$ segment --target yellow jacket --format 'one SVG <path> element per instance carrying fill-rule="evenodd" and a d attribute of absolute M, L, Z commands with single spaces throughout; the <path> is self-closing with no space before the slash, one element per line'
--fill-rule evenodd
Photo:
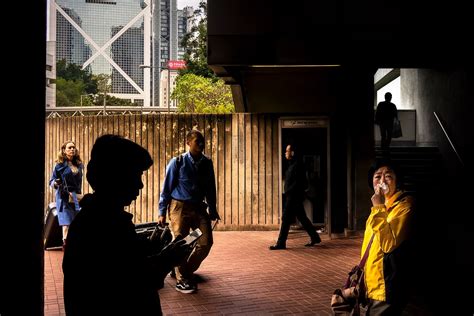
<path fill-rule="evenodd" d="M 387 301 L 386 296 L 386 284 L 383 272 L 384 271 L 383 262 L 384 254 L 390 253 L 398 247 L 401 243 L 409 238 L 409 228 L 413 210 L 413 198 L 410 196 L 405 196 L 398 200 L 403 191 L 397 191 L 390 199 L 386 200 L 384 205 L 376 205 L 371 208 L 371 212 L 367 220 L 361 252 L 361 258 L 364 254 L 367 246 L 373 234 L 375 234 L 365 266 L 365 281 L 368 298 L 381 301 Z"/>

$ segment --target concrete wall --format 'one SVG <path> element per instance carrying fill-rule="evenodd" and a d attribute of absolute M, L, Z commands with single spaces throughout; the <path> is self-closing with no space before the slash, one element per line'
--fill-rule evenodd
<path fill-rule="evenodd" d="M 442 121 L 445 129 L 464 162 L 472 161 L 472 155 L 468 150 L 473 144 L 472 130 L 473 112 L 474 104 L 471 91 L 474 83 L 473 73 L 467 69 L 446 69 L 401 69 L 401 85 L 403 102 L 411 105 L 416 111 L 416 123 L 417 129 L 416 136 L 417 142 L 421 144 L 438 145 L 447 159 L 456 163 L 456 159 L 444 134 L 433 113 L 436 112 Z"/>
<path fill-rule="evenodd" d="M 276 69 L 272 70 L 264 69 L 260 69 L 252 72 L 248 72 L 243 75 L 244 86 L 247 106 L 247 111 L 253 113 L 286 113 L 290 112 L 309 113 L 323 115 L 327 115 L 336 111 L 341 94 L 336 92 L 341 90 L 340 83 L 340 78 L 341 70 L 337 68 L 323 68 L 303 69 Z"/>

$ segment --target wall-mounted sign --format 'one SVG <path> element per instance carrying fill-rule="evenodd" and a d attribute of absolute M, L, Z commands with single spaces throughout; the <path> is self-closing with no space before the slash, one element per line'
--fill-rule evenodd
<path fill-rule="evenodd" d="M 325 119 L 285 119 L 283 120 L 282 121 L 282 128 L 316 128 L 327 127 L 329 122 Z"/>
<path fill-rule="evenodd" d="M 186 62 L 183 60 L 169 60 L 168 63 L 168 68 L 172 70 L 174 70 L 181 69 L 186 67 Z"/>

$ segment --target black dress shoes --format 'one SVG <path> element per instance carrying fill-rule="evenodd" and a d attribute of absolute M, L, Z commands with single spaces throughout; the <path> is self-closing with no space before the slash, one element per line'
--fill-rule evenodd
<path fill-rule="evenodd" d="M 305 244 L 306 247 L 311 247 L 315 245 L 316 244 L 322 243 L 321 242 L 321 240 L 319 236 L 318 235 L 315 239 L 311 239 L 309 243 Z"/>
<path fill-rule="evenodd" d="M 284 245 L 275 244 L 275 245 L 270 246 L 269 249 L 272 250 L 277 250 L 286 249 L 286 246 Z"/>

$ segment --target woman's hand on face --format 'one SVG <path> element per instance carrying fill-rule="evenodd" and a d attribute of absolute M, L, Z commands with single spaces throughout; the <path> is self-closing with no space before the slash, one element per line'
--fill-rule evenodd
<path fill-rule="evenodd" d="M 375 192 L 371 199 L 373 206 L 378 205 L 383 205 L 385 202 L 385 197 L 382 189 L 380 186 L 376 185 L 374 189 Z"/>

